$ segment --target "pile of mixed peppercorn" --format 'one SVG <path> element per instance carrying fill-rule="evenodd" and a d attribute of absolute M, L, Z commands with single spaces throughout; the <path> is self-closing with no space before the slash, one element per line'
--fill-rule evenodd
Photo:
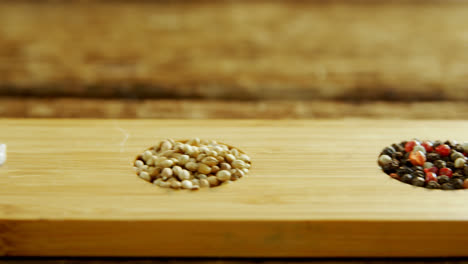
<path fill-rule="evenodd" d="M 379 157 L 378 162 L 384 172 L 393 178 L 405 183 L 411 184 L 415 186 L 424 187 L 431 189 L 441 189 L 448 190 L 468 188 L 468 167 L 467 163 L 468 143 L 459 144 L 455 141 L 450 140 L 445 142 L 435 141 L 426 141 L 413 140 L 409 141 L 404 141 L 398 144 L 393 144 L 382 151 Z"/>

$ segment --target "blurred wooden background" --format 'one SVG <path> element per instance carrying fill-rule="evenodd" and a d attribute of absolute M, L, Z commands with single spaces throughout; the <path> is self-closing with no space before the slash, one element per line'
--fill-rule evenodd
<path fill-rule="evenodd" d="M 292 0 L 223 0 L 219 1 L 199 0 L 83 0 L 27 1 L 0 0 L 0 117 L 175 118 L 332 118 L 354 117 L 432 119 L 468 119 L 468 0 L 419 0 Z M 181 260 L 67 259 L 1 259 L 0 263 L 173 263 Z M 250 260 L 249 263 L 348 263 L 348 260 Z M 246 260 L 184 260 L 185 263 L 240 263 Z M 389 260 L 353 260 L 352 263 L 389 263 Z M 460 259 L 429 261 L 440 263 L 468 263 Z M 425 263 L 430 260 L 405 260 L 404 262 Z"/>
<path fill-rule="evenodd" d="M 346 117 L 439 118 L 468 119 L 468 1 L 437 1 L 403 0 L 393 1 L 351 0 L 281 1 L 277 0 L 231 1 L 174 0 L 144 1 L 93 0 L 20 1 L 0 0 L 0 116 L 5 117 L 210 118 L 335 118 Z"/>

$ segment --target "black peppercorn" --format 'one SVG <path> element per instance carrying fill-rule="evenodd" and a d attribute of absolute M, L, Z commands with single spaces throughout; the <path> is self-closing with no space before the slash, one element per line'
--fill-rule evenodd
<path fill-rule="evenodd" d="M 424 178 L 425 177 L 425 173 L 422 171 L 414 171 L 413 176 L 416 177 L 420 177 Z"/>
<path fill-rule="evenodd" d="M 467 176 L 468 176 L 468 166 L 466 165 L 465 164 L 464 171 L 464 175 Z"/>
<path fill-rule="evenodd" d="M 447 175 L 442 175 L 438 177 L 438 182 L 439 184 L 443 184 L 449 182 L 450 182 L 450 177 L 446 176 Z"/>
<path fill-rule="evenodd" d="M 395 153 L 395 149 L 392 147 L 388 147 L 384 149 L 381 153 L 381 155 L 385 155 L 392 156 L 393 153 Z"/>
<path fill-rule="evenodd" d="M 438 140 L 437 140 L 433 142 L 433 147 L 434 149 L 438 146 L 442 144 L 442 142 Z"/>
<path fill-rule="evenodd" d="M 433 162 L 434 166 L 435 166 L 440 169 L 441 168 L 447 167 L 446 166 L 446 162 L 442 160 L 436 160 Z"/>
<path fill-rule="evenodd" d="M 425 169 L 421 166 L 414 166 L 413 169 L 413 171 L 422 171 Z"/>
<path fill-rule="evenodd" d="M 454 188 L 452 184 L 450 183 L 445 183 L 441 185 L 441 188 L 445 190 L 453 190 Z"/>
<path fill-rule="evenodd" d="M 403 158 L 404 154 L 401 152 L 396 152 L 392 154 L 392 158 L 395 159 L 399 160 Z"/>
<path fill-rule="evenodd" d="M 454 148 L 454 150 L 460 153 L 464 153 L 464 148 L 460 145 L 456 145 Z"/>
<path fill-rule="evenodd" d="M 459 158 L 463 158 L 465 157 L 462 153 L 455 151 L 450 155 L 451 160 L 454 161 Z"/>
<path fill-rule="evenodd" d="M 422 177 L 414 177 L 411 183 L 412 185 L 421 187 L 424 186 L 425 182 L 424 178 Z"/>
<path fill-rule="evenodd" d="M 446 167 L 452 169 L 452 171 L 455 167 L 454 168 L 454 163 L 450 161 L 448 162 L 446 162 Z"/>
<path fill-rule="evenodd" d="M 404 152 L 404 147 L 399 144 L 392 144 L 392 148 L 397 152 Z"/>
<path fill-rule="evenodd" d="M 453 179 L 458 178 L 462 178 L 463 176 L 464 175 L 459 172 L 454 172 L 452 176 Z"/>
<path fill-rule="evenodd" d="M 412 181 L 413 177 L 413 175 L 409 174 L 405 174 L 401 177 L 401 181 L 406 183 L 410 183 Z"/>
<path fill-rule="evenodd" d="M 456 179 L 452 179 L 451 182 L 451 183 L 455 189 L 463 189 L 463 180 L 459 178 L 454 178 Z"/>
<path fill-rule="evenodd" d="M 442 186 L 438 185 L 440 184 L 434 181 L 431 181 L 427 183 L 426 188 L 431 189 L 438 189 Z"/>
<path fill-rule="evenodd" d="M 425 156 L 427 157 L 427 161 L 432 162 L 433 162 L 440 159 L 440 155 L 437 153 L 429 153 Z"/>
<path fill-rule="evenodd" d="M 446 162 L 450 162 L 451 160 L 449 156 L 445 156 L 447 157 L 441 157 L 441 161 L 442 160 Z"/>

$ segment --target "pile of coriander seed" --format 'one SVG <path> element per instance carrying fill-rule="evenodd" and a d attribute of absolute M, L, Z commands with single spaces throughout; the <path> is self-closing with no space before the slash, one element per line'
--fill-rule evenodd
<path fill-rule="evenodd" d="M 187 141 L 175 141 L 171 139 L 166 139 L 155 146 L 143 152 L 136 160 L 134 164 L 134 169 L 139 177 L 158 186 L 166 188 L 195 190 L 205 187 L 214 187 L 230 181 L 235 181 L 243 177 L 248 173 L 251 166 L 250 157 L 235 148 L 217 142 L 213 140 L 201 140 L 198 138 L 194 138 Z"/>
<path fill-rule="evenodd" d="M 468 166 L 467 162 L 468 148 L 468 142 L 461 144 L 453 140 L 441 141 L 432 141 L 428 140 L 422 141 L 415 139 L 416 140 L 404 141 L 387 147 L 379 154 L 378 163 L 383 171 L 393 178 L 405 183 L 420 187 L 424 187 L 430 189 L 441 189 L 445 190 L 464 189 L 468 189 Z"/>

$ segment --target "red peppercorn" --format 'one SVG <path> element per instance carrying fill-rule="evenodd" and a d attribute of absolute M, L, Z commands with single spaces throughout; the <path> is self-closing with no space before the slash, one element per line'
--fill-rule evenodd
<path fill-rule="evenodd" d="M 420 143 L 414 140 L 410 141 L 408 141 L 405 145 L 405 151 L 407 152 L 411 152 L 416 145 L 420 145 L 418 144 Z"/>
<path fill-rule="evenodd" d="M 429 168 L 425 168 L 424 171 L 425 173 L 430 172 L 437 174 L 438 172 L 438 168 L 434 166 L 434 167 Z"/>
<path fill-rule="evenodd" d="M 391 173 L 389 176 L 392 178 L 399 180 L 400 179 L 399 175 L 395 173 Z"/>
<path fill-rule="evenodd" d="M 412 151 L 409 156 L 409 159 L 412 164 L 416 166 L 423 166 L 426 161 L 426 157 L 424 153 L 421 151 Z"/>
<path fill-rule="evenodd" d="M 436 150 L 436 151 L 440 156 L 445 157 L 449 155 L 451 151 L 451 149 L 448 145 L 444 144 L 437 146 L 435 150 Z"/>
<path fill-rule="evenodd" d="M 468 189 L 468 179 L 465 179 L 463 184 L 463 188 Z"/>
<path fill-rule="evenodd" d="M 426 175 L 426 182 L 435 181 L 437 182 L 437 177 L 435 173 L 431 172 L 427 172 Z"/>
<path fill-rule="evenodd" d="M 439 175 L 445 175 L 449 177 L 452 177 L 453 173 L 451 169 L 449 168 L 441 168 L 439 172 Z"/>
<path fill-rule="evenodd" d="M 433 145 L 432 143 L 428 141 L 424 141 L 421 145 L 425 148 L 427 153 L 432 152 L 433 150 Z"/>

